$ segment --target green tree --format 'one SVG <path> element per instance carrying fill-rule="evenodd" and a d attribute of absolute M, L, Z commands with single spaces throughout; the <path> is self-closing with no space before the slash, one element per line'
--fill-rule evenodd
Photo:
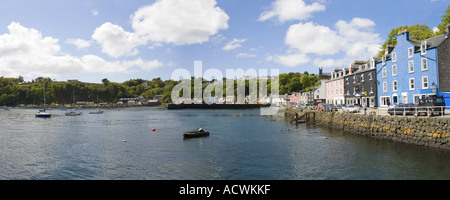
<path fill-rule="evenodd" d="M 450 5 L 449 5 L 446 10 L 444 15 L 441 16 L 441 25 L 440 23 L 437 27 L 439 31 L 435 33 L 435 35 L 439 35 L 444 34 L 446 28 L 450 23 Z"/>
<path fill-rule="evenodd" d="M 419 41 L 424 40 L 430 38 L 434 36 L 434 32 L 429 28 L 429 26 L 422 24 L 414 24 L 416 25 L 406 26 L 402 26 L 392 29 L 390 33 L 388 34 L 388 38 L 383 44 L 380 48 L 380 50 L 377 55 L 377 57 L 381 57 L 385 54 L 385 50 L 387 46 L 393 46 L 397 45 L 397 38 L 398 32 L 404 30 L 404 29 L 408 30 L 410 39 L 416 40 Z"/>

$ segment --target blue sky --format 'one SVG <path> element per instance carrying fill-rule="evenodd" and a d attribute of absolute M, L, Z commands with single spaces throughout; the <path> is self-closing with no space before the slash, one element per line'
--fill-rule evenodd
<path fill-rule="evenodd" d="M 169 79 L 173 71 L 178 68 L 189 69 L 193 75 L 194 60 L 203 61 L 203 70 L 210 68 L 217 68 L 225 74 L 225 69 L 279 69 L 280 73 L 293 72 L 303 72 L 318 73 L 318 67 L 323 67 L 326 72 L 335 68 L 348 66 L 354 60 L 367 60 L 374 56 L 392 29 L 402 25 L 425 24 L 432 28 L 438 25 L 450 1 L 446 0 L 367 0 L 363 1 L 351 0 L 183 0 L 138 1 L 100 0 L 79 1 L 67 0 L 63 1 L 49 0 L 32 1 L 16 0 L 1 0 L 0 13 L 0 76 L 11 77 L 23 76 L 27 80 L 42 76 L 48 76 L 56 80 L 76 79 L 87 82 L 98 82 L 107 77 L 110 81 L 121 82 L 135 78 L 152 79 L 160 76 L 163 80 Z"/>

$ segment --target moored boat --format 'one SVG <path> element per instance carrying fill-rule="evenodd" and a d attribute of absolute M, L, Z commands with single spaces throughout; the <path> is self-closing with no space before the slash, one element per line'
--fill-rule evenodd
<path fill-rule="evenodd" d="M 104 111 L 99 109 L 98 109 L 94 111 L 90 111 L 89 114 L 103 114 Z"/>
<path fill-rule="evenodd" d="M 184 138 L 191 138 L 204 137 L 209 136 L 209 132 L 208 131 L 198 130 L 196 131 L 192 131 L 186 132 L 183 134 Z"/>
<path fill-rule="evenodd" d="M 49 118 L 53 115 L 50 113 L 46 112 L 46 111 L 45 109 L 41 109 L 43 110 L 39 110 L 36 114 L 35 112 L 35 117 L 42 118 Z"/>
<path fill-rule="evenodd" d="M 75 111 L 75 109 L 72 110 L 65 113 L 66 116 L 77 116 L 82 114 L 82 112 L 79 112 Z"/>

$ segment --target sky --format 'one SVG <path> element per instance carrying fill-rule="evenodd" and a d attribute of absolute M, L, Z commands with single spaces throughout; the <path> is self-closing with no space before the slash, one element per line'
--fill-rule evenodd
<path fill-rule="evenodd" d="M 139 78 L 149 80 L 159 77 L 164 80 L 168 80 L 176 69 L 186 69 L 194 75 L 194 61 L 202 61 L 202 70 L 217 69 L 225 75 L 227 69 L 278 69 L 280 73 L 297 72 L 317 73 L 320 67 L 329 72 L 338 67 L 346 67 L 356 60 L 367 60 L 376 55 L 389 32 L 394 28 L 405 25 L 424 24 L 434 29 L 441 21 L 441 17 L 450 3 L 450 0 L 257 0 L 134 0 L 130 1 L 118 0 L 38 0 L 34 1 L 16 0 L 0 0 L 0 76 L 9 77 L 23 76 L 26 81 L 41 76 L 49 77 L 58 81 L 76 79 L 85 82 L 100 83 L 103 78 L 116 82 Z"/>

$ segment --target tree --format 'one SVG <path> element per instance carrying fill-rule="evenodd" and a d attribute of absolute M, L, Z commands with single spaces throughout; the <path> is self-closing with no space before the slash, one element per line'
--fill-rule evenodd
<path fill-rule="evenodd" d="M 106 78 L 104 78 L 103 80 L 102 78 L 102 82 L 106 88 L 107 85 L 108 87 L 108 85 L 110 81 Z"/>
<path fill-rule="evenodd" d="M 414 24 L 416 25 L 406 26 L 402 26 L 392 29 L 390 33 L 388 34 L 388 38 L 383 44 L 380 48 L 380 50 L 378 53 L 377 57 L 381 57 L 385 54 L 385 50 L 387 46 L 393 46 L 397 45 L 397 38 L 398 32 L 404 29 L 407 29 L 409 33 L 409 38 L 415 40 L 420 41 L 428 39 L 434 36 L 434 32 L 429 28 L 429 26 L 422 24 Z"/>
<path fill-rule="evenodd" d="M 437 27 L 439 31 L 435 33 L 435 35 L 439 35 L 444 34 L 446 28 L 450 23 L 450 5 L 449 5 L 446 10 L 444 15 L 441 16 L 441 25 L 440 23 Z"/>

